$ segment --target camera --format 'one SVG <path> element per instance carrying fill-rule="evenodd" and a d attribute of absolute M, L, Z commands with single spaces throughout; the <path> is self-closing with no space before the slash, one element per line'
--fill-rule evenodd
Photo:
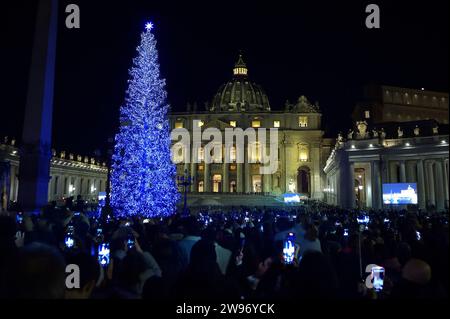
<path fill-rule="evenodd" d="M 291 264 L 294 262 L 295 252 L 295 234 L 293 233 L 288 233 L 284 242 L 283 249 L 283 259 L 286 265 L 287 264 Z"/>
<path fill-rule="evenodd" d="M 384 280 L 385 269 L 382 267 L 373 267 L 372 270 L 373 282 L 373 286 L 374 290 L 378 292 L 382 290 L 383 290 Z"/>
<path fill-rule="evenodd" d="M 22 213 L 17 213 L 16 218 L 16 223 L 20 225 L 23 223 L 23 218 Z"/>
<path fill-rule="evenodd" d="M 109 244 L 107 243 L 102 243 L 98 248 L 98 260 L 101 266 L 105 267 L 109 265 L 110 261 L 110 251 Z"/>
<path fill-rule="evenodd" d="M 73 237 L 71 235 L 67 235 L 65 238 L 64 243 L 66 248 L 70 249 L 74 247 L 75 246 L 75 242 Z"/>

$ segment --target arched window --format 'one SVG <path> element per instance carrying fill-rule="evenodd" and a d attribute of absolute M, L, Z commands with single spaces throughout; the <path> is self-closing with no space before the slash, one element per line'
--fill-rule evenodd
<path fill-rule="evenodd" d="M 221 163 L 222 161 L 222 159 L 223 147 L 221 143 L 215 143 L 212 150 L 212 159 L 214 163 Z"/>
<path fill-rule="evenodd" d="M 230 182 L 230 192 L 233 193 L 237 191 L 237 187 L 236 180 L 235 182 L 234 180 Z"/>
<path fill-rule="evenodd" d="M 217 193 L 220 192 L 221 192 L 222 176 L 217 174 L 213 176 L 213 192 Z"/>
<path fill-rule="evenodd" d="M 204 149 L 205 148 L 202 147 L 198 148 L 198 160 L 201 161 L 199 162 L 204 161 Z"/>
<path fill-rule="evenodd" d="M 308 127 L 308 117 L 306 116 L 299 116 L 299 127 L 304 128 Z"/>
<path fill-rule="evenodd" d="M 172 161 L 177 164 L 180 163 L 182 163 L 184 159 L 184 146 L 180 143 L 175 143 L 177 144 L 173 145 L 172 150 L 173 154 L 172 155 Z"/>
<path fill-rule="evenodd" d="M 236 147 L 234 146 L 232 146 L 230 150 L 230 158 L 231 162 L 234 162 L 232 163 L 236 162 Z"/>
<path fill-rule="evenodd" d="M 299 145 L 298 143 L 298 155 L 299 161 L 304 162 L 310 161 L 309 160 L 309 149 L 308 144 L 304 143 L 300 143 Z"/>
<path fill-rule="evenodd" d="M 262 146 L 260 142 L 256 142 L 248 145 L 248 158 L 250 163 L 260 163 L 262 160 Z"/>
<path fill-rule="evenodd" d="M 204 181 L 199 181 L 198 184 L 198 192 L 204 192 Z"/>
<path fill-rule="evenodd" d="M 297 180 L 297 192 L 298 192 L 305 195 L 309 197 L 311 193 L 311 180 L 310 171 L 309 167 L 303 166 L 298 169 Z"/>

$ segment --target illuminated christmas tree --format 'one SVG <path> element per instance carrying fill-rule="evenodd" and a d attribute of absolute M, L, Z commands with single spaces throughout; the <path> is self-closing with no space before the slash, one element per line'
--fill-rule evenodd
<path fill-rule="evenodd" d="M 115 140 L 115 147 L 112 164 L 111 183 L 111 204 L 117 216 L 128 216 L 139 215 L 149 217 L 163 217 L 172 215 L 176 209 L 176 203 L 179 197 L 175 179 L 177 170 L 171 160 L 169 122 L 167 116 L 169 106 L 166 101 L 165 80 L 161 79 L 155 37 L 152 31 L 153 25 L 149 22 L 141 36 L 141 42 L 137 49 L 137 57 L 133 60 L 125 103 L 120 110 L 120 118 L 121 126 Z"/>

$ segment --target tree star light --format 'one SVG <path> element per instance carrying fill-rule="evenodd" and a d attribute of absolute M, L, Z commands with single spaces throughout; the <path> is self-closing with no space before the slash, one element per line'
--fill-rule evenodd
<path fill-rule="evenodd" d="M 149 23 L 146 23 L 145 27 L 147 28 L 145 29 L 150 31 L 154 28 L 154 24 L 152 22 L 147 22 Z"/>

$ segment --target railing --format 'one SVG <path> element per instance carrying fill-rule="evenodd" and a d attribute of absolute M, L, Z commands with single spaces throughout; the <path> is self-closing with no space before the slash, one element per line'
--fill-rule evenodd
<path fill-rule="evenodd" d="M 189 194 L 208 195 L 217 195 L 215 196 L 224 195 L 229 195 L 240 196 L 244 195 L 248 196 L 252 195 L 253 196 L 276 196 L 270 192 L 200 192 L 194 191 L 196 192 L 189 192 Z"/>

